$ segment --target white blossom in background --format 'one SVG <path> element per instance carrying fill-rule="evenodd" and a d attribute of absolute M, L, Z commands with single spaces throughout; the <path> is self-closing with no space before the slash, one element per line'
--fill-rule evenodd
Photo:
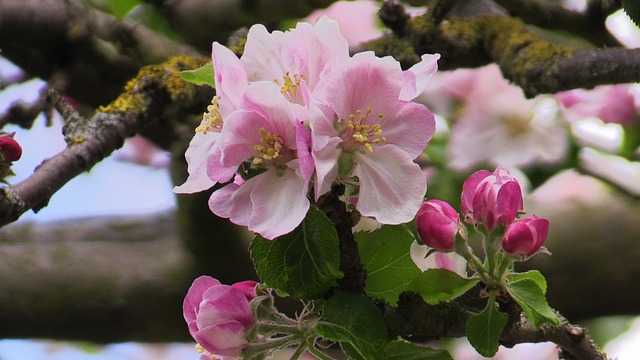
<path fill-rule="evenodd" d="M 451 129 L 451 136 L 448 150 L 452 161 L 451 166 L 456 169 L 465 170 L 483 164 L 525 167 L 538 163 L 553 164 L 563 161 L 567 153 L 569 141 L 566 125 L 560 115 L 558 104 L 552 97 L 543 96 L 526 100 L 520 88 L 510 85 L 501 75 L 497 65 L 490 65 L 477 70 L 464 70 L 468 80 L 463 82 L 458 73 L 456 83 L 463 87 L 457 90 L 459 95 L 464 96 L 464 101 Z"/>

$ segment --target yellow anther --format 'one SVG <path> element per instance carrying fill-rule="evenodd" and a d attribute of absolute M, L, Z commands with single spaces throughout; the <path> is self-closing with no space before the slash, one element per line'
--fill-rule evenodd
<path fill-rule="evenodd" d="M 367 151 L 372 152 L 374 147 L 370 144 L 377 144 L 381 142 L 386 142 L 386 137 L 382 136 L 383 131 L 381 125 L 377 123 L 369 125 L 365 123 L 372 112 L 372 108 L 368 108 L 364 113 L 362 110 L 356 110 L 354 114 L 349 115 L 348 127 L 350 130 L 351 138 L 357 143 L 361 144 Z M 384 115 L 380 114 L 377 116 L 380 120 Z"/>
<path fill-rule="evenodd" d="M 292 77 L 289 72 L 286 72 L 282 79 L 282 83 L 277 79 L 273 80 L 276 84 L 280 86 L 281 92 L 284 95 L 294 95 L 296 92 L 302 80 L 305 80 L 305 75 L 295 74 L 294 73 Z"/>
<path fill-rule="evenodd" d="M 206 135 L 208 131 L 220 132 L 223 124 L 223 120 L 221 114 L 217 96 L 214 96 L 210 104 L 207 108 L 207 112 L 203 114 L 204 123 L 196 128 L 195 132 L 201 132 Z"/>
<path fill-rule="evenodd" d="M 276 159 L 281 155 L 283 148 L 283 142 L 282 138 L 278 135 L 270 132 L 263 128 L 261 128 L 260 131 L 260 144 L 254 145 L 254 149 L 259 155 L 255 157 L 252 161 L 252 165 L 261 165 L 265 161 L 272 161 Z"/>

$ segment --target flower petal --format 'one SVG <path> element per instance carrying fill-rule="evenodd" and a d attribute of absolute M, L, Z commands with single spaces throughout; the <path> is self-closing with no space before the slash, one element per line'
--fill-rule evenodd
<path fill-rule="evenodd" d="M 384 145 L 369 153 L 355 153 L 356 165 L 353 171 L 353 175 L 357 176 L 360 182 L 360 189 L 358 201 L 356 207 L 363 216 L 370 216 L 384 224 L 398 224 L 412 221 L 420 207 L 427 188 L 426 181 L 424 174 L 418 165 L 413 162 L 409 154 L 394 145 Z"/>
<path fill-rule="evenodd" d="M 206 135 L 201 132 L 196 132 L 189 145 L 185 153 L 185 157 L 187 161 L 187 170 L 189 175 L 184 184 L 174 187 L 173 192 L 178 193 L 193 193 L 205 190 L 210 188 L 217 183 L 207 175 L 207 164 L 208 158 L 217 141 L 220 137 L 220 133 L 208 132 Z"/>
<path fill-rule="evenodd" d="M 275 170 L 270 170 L 255 177 L 257 180 L 251 194 L 251 198 L 253 205 L 253 212 L 248 225 L 249 230 L 257 232 L 267 239 L 272 239 L 290 232 L 296 228 L 303 220 L 309 208 L 310 204 L 307 198 L 308 184 L 292 170 L 286 170 L 280 177 Z"/>
<path fill-rule="evenodd" d="M 399 99 L 409 101 L 414 99 L 424 92 L 431 78 L 436 72 L 438 68 L 437 62 L 440 58 L 440 54 L 423 54 L 420 62 L 414 65 L 408 70 L 403 72 L 403 83 L 399 98 Z"/>

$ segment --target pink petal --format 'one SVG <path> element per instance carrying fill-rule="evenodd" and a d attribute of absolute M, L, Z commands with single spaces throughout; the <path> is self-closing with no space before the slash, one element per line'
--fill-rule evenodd
<path fill-rule="evenodd" d="M 358 176 L 360 183 L 360 189 L 358 201 L 356 207 L 363 216 L 369 216 L 384 224 L 397 224 L 409 222 L 413 219 L 419 209 L 426 191 L 426 180 L 422 171 L 418 165 L 413 162 L 409 154 L 393 145 L 384 145 L 375 149 L 370 153 L 353 153 L 357 163 L 353 171 L 353 175 Z"/>
<path fill-rule="evenodd" d="M 473 199 L 477 188 L 479 183 L 485 178 L 493 174 L 493 173 L 487 170 L 479 170 L 468 177 L 464 182 L 461 197 L 461 211 L 464 218 L 473 211 Z"/>
<path fill-rule="evenodd" d="M 248 226 L 249 230 L 256 232 L 268 239 L 272 239 L 290 232 L 300 224 L 306 215 L 310 204 L 307 198 L 308 183 L 298 176 L 295 171 L 287 170 L 280 177 L 275 170 L 270 170 L 255 177 L 257 180 L 251 194 L 251 198 L 254 208 Z"/>
<path fill-rule="evenodd" d="M 208 351 L 212 354 L 226 356 L 236 356 L 240 355 L 242 348 L 248 344 L 248 340 L 246 339 L 247 329 L 240 323 L 231 321 L 226 323 L 216 325 L 203 328 L 193 338 Z"/>
<path fill-rule="evenodd" d="M 423 152 L 435 132 L 435 117 L 427 107 L 421 104 L 411 102 L 397 101 L 396 108 L 387 113 L 381 118 L 375 121 L 381 125 L 382 131 L 382 136 L 386 136 L 386 143 L 395 145 L 409 153 L 412 158 L 415 158 Z"/>
<path fill-rule="evenodd" d="M 196 320 L 196 316 L 199 310 L 201 301 L 206 290 L 213 286 L 222 284 L 216 279 L 209 276 L 200 276 L 194 280 L 185 297 L 183 304 L 183 315 L 189 327 L 189 330 L 192 335 L 197 331 Z"/>
<path fill-rule="evenodd" d="M 234 166 L 236 167 L 254 155 L 254 146 L 260 143 L 260 128 L 271 129 L 268 121 L 262 116 L 254 111 L 238 110 L 229 115 L 225 123 L 223 152 L 221 160 L 222 165 L 226 167 Z"/>
<path fill-rule="evenodd" d="M 437 62 L 440 58 L 440 54 L 423 54 L 420 62 L 414 65 L 408 70 L 403 72 L 403 83 L 399 98 L 399 99 L 409 101 L 414 99 L 424 92 L 431 78 L 437 71 L 438 67 Z"/>
<path fill-rule="evenodd" d="M 366 111 L 370 108 L 374 119 L 380 113 L 385 114 L 390 112 L 394 107 L 399 95 L 402 82 L 402 73 L 399 63 L 391 57 L 378 58 L 371 52 L 359 53 L 336 69 L 327 77 L 320 81 L 316 87 L 314 94 L 320 102 L 331 105 L 340 119 L 346 119 L 357 110 Z"/>
<path fill-rule="evenodd" d="M 297 154 L 299 162 L 298 166 L 300 167 L 302 177 L 306 182 L 310 181 L 315 166 L 311 151 L 312 144 L 311 141 L 311 132 L 300 122 L 296 122 L 296 144 Z"/>
<path fill-rule="evenodd" d="M 207 176 L 207 162 L 210 154 L 215 146 L 216 142 L 220 137 L 220 133 L 208 132 L 206 135 L 201 132 L 196 132 L 189 145 L 185 153 L 185 157 L 187 161 L 187 170 L 189 175 L 184 184 L 177 186 L 172 190 L 176 193 L 193 193 L 205 190 L 211 188 L 216 182 Z"/>
<path fill-rule="evenodd" d="M 210 208 L 213 213 L 221 217 L 228 218 L 234 223 L 240 225 L 247 225 L 253 206 L 250 199 L 250 194 L 251 186 L 244 186 L 234 183 L 227 185 L 220 189 L 213 192 L 208 203 Z M 244 185 L 247 183 L 251 184 L 251 179 L 242 184 Z"/>
<path fill-rule="evenodd" d="M 226 114 L 232 110 L 236 109 L 248 84 L 247 74 L 241 62 L 233 52 L 221 44 L 214 42 L 212 49 L 212 58 L 214 70 L 216 90 L 218 96 L 225 100 L 220 102 L 222 114 Z M 228 101 L 231 105 L 232 109 L 226 109 L 223 105 Z"/>

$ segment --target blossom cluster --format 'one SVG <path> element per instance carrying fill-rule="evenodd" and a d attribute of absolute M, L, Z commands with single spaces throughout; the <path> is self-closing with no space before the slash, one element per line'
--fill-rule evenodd
<path fill-rule="evenodd" d="M 461 208 L 464 221 L 475 226 L 482 233 L 488 236 L 497 233 L 503 234 L 502 239 L 502 248 L 506 253 L 517 256 L 529 257 L 539 251 L 547 237 L 549 222 L 545 219 L 539 218 L 535 215 L 516 221 L 523 208 L 523 198 L 520 183 L 503 167 L 499 165 L 494 172 L 483 170 L 478 171 L 468 177 L 464 183 L 461 198 Z M 456 238 L 464 235 L 464 229 L 458 213 L 450 204 L 439 200 L 428 200 L 422 204 L 416 218 L 418 231 L 424 244 L 440 251 L 453 251 L 456 246 Z"/>
<path fill-rule="evenodd" d="M 271 239 L 290 232 L 302 222 L 310 205 L 310 198 L 316 200 L 338 182 L 348 187 L 348 199 L 363 216 L 371 217 L 384 224 L 398 224 L 412 221 L 419 208 L 426 191 L 426 180 L 420 168 L 413 160 L 422 153 L 435 130 L 434 116 L 426 106 L 411 101 L 422 93 L 432 75 L 436 72 L 439 55 L 423 55 L 421 61 L 406 71 L 402 70 L 398 61 L 390 57 L 377 57 L 371 51 L 350 56 L 348 45 L 335 21 L 323 16 L 314 24 L 300 23 L 290 31 L 269 33 L 263 25 L 254 25 L 249 30 L 243 54 L 240 58 L 223 45 L 214 42 L 212 54 L 216 94 L 186 152 L 189 176 L 186 182 L 173 190 L 179 193 L 192 193 L 208 189 L 219 183 L 227 185 L 213 192 L 208 204 L 212 212 Z"/>

